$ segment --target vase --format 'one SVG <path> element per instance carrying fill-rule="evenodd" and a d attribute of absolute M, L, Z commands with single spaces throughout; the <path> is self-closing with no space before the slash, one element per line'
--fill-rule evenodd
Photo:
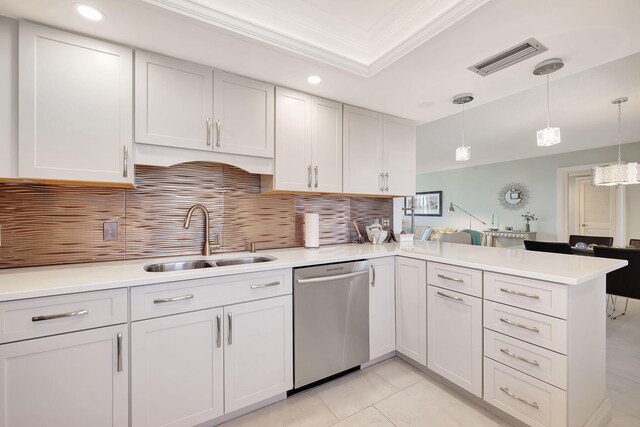
<path fill-rule="evenodd" d="M 530 224 L 528 221 L 525 225 L 525 232 L 530 232 Z"/>

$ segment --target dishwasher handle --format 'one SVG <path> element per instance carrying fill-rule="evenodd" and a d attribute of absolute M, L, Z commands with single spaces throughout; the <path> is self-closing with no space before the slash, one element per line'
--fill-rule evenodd
<path fill-rule="evenodd" d="M 310 278 L 302 279 L 297 279 L 298 284 L 313 283 L 317 283 L 338 280 L 350 278 L 369 274 L 369 270 L 360 271 L 349 273 L 337 275 Z"/>

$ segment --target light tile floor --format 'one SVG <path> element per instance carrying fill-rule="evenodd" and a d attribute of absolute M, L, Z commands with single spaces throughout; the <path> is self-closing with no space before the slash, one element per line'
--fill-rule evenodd
<path fill-rule="evenodd" d="M 346 376 L 226 423 L 226 427 L 251 426 L 270 427 L 303 426 L 321 427 L 326 426 L 353 427 L 414 426 L 438 427 L 473 426 L 506 426 L 511 425 L 488 411 L 454 392 L 398 358 L 393 358 Z M 640 427 L 640 301 L 630 301 L 628 314 L 615 320 L 607 319 L 607 369 L 608 395 L 613 407 L 613 418 L 608 427 Z"/>

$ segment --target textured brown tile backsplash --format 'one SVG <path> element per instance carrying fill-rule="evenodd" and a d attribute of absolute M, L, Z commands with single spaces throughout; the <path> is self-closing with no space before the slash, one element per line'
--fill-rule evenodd
<path fill-rule="evenodd" d="M 392 217 L 392 199 L 357 197 L 276 194 L 261 194 L 260 177 L 231 166 L 211 163 L 189 163 L 168 167 L 136 166 L 136 188 L 127 190 L 96 187 L 53 186 L 34 184 L 0 183 L 0 225 L 2 229 L 0 252 L 0 268 L 32 266 L 190 254 L 200 254 L 204 240 L 203 216 L 199 211 L 194 214 L 190 229 L 183 229 L 184 218 L 190 205 L 200 203 L 207 207 L 211 216 L 211 240 L 219 235 L 225 251 L 242 251 L 247 249 L 250 242 L 256 242 L 258 250 L 303 246 L 303 217 L 305 212 L 320 213 L 320 241 L 322 245 L 351 242 L 355 236 L 350 221 L 357 220 L 362 230 L 376 217 Z M 118 241 L 103 241 L 102 227 L 103 222 L 118 222 Z"/>

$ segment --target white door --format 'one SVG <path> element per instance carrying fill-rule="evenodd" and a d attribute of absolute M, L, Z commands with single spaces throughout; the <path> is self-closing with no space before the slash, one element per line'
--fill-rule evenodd
<path fill-rule="evenodd" d="M 218 70 L 214 71 L 214 151 L 224 153 L 236 154 L 270 158 L 274 157 L 274 86 Z"/>
<path fill-rule="evenodd" d="M 292 296 L 284 296 L 228 306 L 224 307 L 224 319 L 226 324 L 225 345 L 225 411 L 228 413 L 285 392 L 293 387 L 292 300 Z"/>
<path fill-rule="evenodd" d="M 312 113 L 312 96 L 278 87 L 276 93 L 275 163 L 274 180 L 274 189 L 285 191 L 311 191 L 313 187 L 312 176 L 312 133 L 311 129 L 312 123 L 311 117 Z"/>
<path fill-rule="evenodd" d="M 72 34 L 27 22 L 21 20 L 19 31 L 19 178 L 97 182 L 124 184 L 133 183 L 132 138 L 132 55 L 131 49 Z"/>
<path fill-rule="evenodd" d="M 191 426 L 223 415 L 223 345 L 222 341 L 223 315 L 223 308 L 217 308 L 135 322 L 131 324 L 132 398 L 132 422 L 134 426 L 173 426 Z"/>
<path fill-rule="evenodd" d="M 385 174 L 385 193 L 396 196 L 410 196 L 415 194 L 416 190 L 416 136 L 415 123 L 410 120 L 384 115 L 383 171 Z"/>
<path fill-rule="evenodd" d="M 147 52 L 136 51 L 135 72 L 136 79 L 135 94 L 135 134 L 136 142 L 200 150 L 212 151 L 213 81 L 213 69 L 204 66 Z"/>
<path fill-rule="evenodd" d="M 371 360 L 389 353 L 396 350 L 395 311 L 395 280 L 394 257 L 388 257 L 386 258 L 379 258 L 370 260 L 369 295 L 369 341 L 370 349 L 369 351 Z"/>
<path fill-rule="evenodd" d="M 482 340 L 482 299 L 429 285 L 427 290 L 428 318 L 427 324 L 428 348 L 428 368 L 477 396 L 482 398 L 482 359 L 483 355 Z"/>
<path fill-rule="evenodd" d="M 577 227 L 579 235 L 600 236 L 615 236 L 616 199 L 615 186 L 592 186 L 590 177 L 581 178 L 575 178 L 578 186 L 578 205 L 577 210 L 578 218 Z"/>
<path fill-rule="evenodd" d="M 4 427 L 27 426 L 70 427 L 124 427 L 128 425 L 128 379 L 127 328 L 125 324 L 0 345 L 0 360 L 2 364 L 0 371 L 0 386 L 2 391 L 0 402 L 0 425 Z"/>
<path fill-rule="evenodd" d="M 383 143 L 383 114 L 351 106 L 345 104 L 343 118 L 343 193 L 379 195 L 383 193 L 382 147 Z"/>
<path fill-rule="evenodd" d="M 397 351 L 423 365 L 427 365 L 427 307 L 426 261 L 400 257 L 396 257 L 395 273 L 396 277 L 396 347 Z"/>
<path fill-rule="evenodd" d="M 343 151 L 342 136 L 342 104 L 334 101 L 312 97 L 312 123 L 313 171 L 313 191 L 333 193 L 342 193 Z"/>

